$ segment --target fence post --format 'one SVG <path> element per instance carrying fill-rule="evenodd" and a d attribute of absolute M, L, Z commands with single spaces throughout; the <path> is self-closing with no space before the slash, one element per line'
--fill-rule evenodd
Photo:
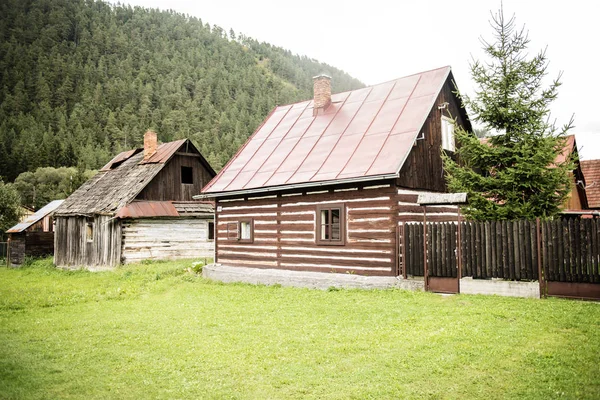
<path fill-rule="evenodd" d="M 539 284 L 540 298 L 546 298 L 546 287 L 544 278 L 543 273 L 542 263 L 541 240 L 541 232 L 540 219 L 536 217 L 536 232 L 537 246 L 538 278 Z"/>
<path fill-rule="evenodd" d="M 428 291 L 428 274 L 427 251 L 427 223 L 426 206 L 423 206 L 423 214 L 424 218 L 423 227 L 423 236 L 424 258 L 424 287 L 425 291 Z"/>
<path fill-rule="evenodd" d="M 6 261 L 7 259 L 6 264 L 7 268 L 10 267 L 10 246 L 11 239 L 10 236 L 7 240 Z"/>
<path fill-rule="evenodd" d="M 403 278 L 407 280 L 407 274 L 406 255 L 406 247 L 407 243 L 406 236 L 406 223 L 403 222 L 402 227 L 402 268 Z"/>
<path fill-rule="evenodd" d="M 459 206 L 458 210 L 457 223 L 457 269 L 458 289 L 458 293 L 460 293 L 460 282 L 462 275 L 462 251 L 461 228 L 461 212 Z"/>

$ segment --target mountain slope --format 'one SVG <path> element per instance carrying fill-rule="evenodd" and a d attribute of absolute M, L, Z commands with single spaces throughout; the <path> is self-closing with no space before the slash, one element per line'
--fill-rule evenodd
<path fill-rule="evenodd" d="M 44 166 L 75 166 L 97 169 L 118 151 L 141 145 L 143 132 L 149 128 L 157 130 L 160 140 L 167 141 L 185 137 L 191 138 L 215 168 L 220 169 L 274 106 L 312 97 L 312 76 L 325 71 L 333 76 L 334 92 L 363 87 L 362 83 L 340 70 L 274 46 L 203 23 L 200 19 L 177 13 L 126 6 L 114 6 L 95 0 L 4 0 L 0 4 L 0 175 L 11 181 L 21 172 Z"/>

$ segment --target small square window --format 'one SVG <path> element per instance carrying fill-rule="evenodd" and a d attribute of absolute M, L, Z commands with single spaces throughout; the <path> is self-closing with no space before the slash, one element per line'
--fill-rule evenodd
<path fill-rule="evenodd" d="M 214 226 L 214 222 L 208 222 L 208 240 L 214 240 L 215 234 Z"/>
<path fill-rule="evenodd" d="M 345 220 L 344 215 L 345 211 L 343 203 L 329 206 L 317 208 L 317 229 L 316 236 L 318 244 L 340 245 L 344 245 L 345 227 Z"/>
<path fill-rule="evenodd" d="M 455 151 L 455 137 L 454 132 L 455 124 L 454 120 L 447 117 L 443 116 L 441 120 L 442 148 L 445 150 L 453 152 Z"/>
<path fill-rule="evenodd" d="M 191 167 L 182 166 L 181 169 L 181 183 L 184 184 L 193 184 L 193 168 Z"/>

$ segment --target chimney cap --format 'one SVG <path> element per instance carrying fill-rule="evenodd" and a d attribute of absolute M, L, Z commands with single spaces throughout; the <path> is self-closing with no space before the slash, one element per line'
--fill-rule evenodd
<path fill-rule="evenodd" d="M 313 77 L 313 80 L 315 80 L 323 78 L 330 80 L 333 78 L 330 75 L 323 73 L 320 74 Z"/>

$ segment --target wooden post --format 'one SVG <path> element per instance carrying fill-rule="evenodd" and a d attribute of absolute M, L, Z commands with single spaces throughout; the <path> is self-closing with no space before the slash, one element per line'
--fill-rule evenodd
<path fill-rule="evenodd" d="M 539 218 L 536 218 L 536 226 L 537 246 L 538 278 L 539 284 L 540 298 L 545 297 L 545 293 L 546 293 L 544 281 L 542 268 L 541 245 L 541 235 L 540 222 Z"/>
<path fill-rule="evenodd" d="M 406 237 L 406 223 L 403 222 L 402 227 L 402 257 L 402 268 L 403 278 L 407 280 L 407 274 L 406 255 L 407 253 L 406 248 L 407 244 Z"/>
<path fill-rule="evenodd" d="M 7 268 L 10 267 L 10 258 L 11 256 L 10 251 L 11 245 L 10 247 L 11 241 L 11 237 L 8 237 L 7 242 L 6 259 L 7 265 L 6 263 Z"/>
<path fill-rule="evenodd" d="M 423 237 L 424 259 L 424 266 L 423 270 L 424 274 L 424 287 L 425 291 L 428 291 L 428 274 L 427 251 L 427 223 L 426 206 L 423 206 L 423 214 L 424 218 L 423 227 Z"/>
<path fill-rule="evenodd" d="M 457 227 L 457 269 L 458 289 L 458 293 L 460 293 L 460 282 L 462 275 L 462 253 L 461 230 L 461 216 L 460 207 L 458 208 Z"/>

